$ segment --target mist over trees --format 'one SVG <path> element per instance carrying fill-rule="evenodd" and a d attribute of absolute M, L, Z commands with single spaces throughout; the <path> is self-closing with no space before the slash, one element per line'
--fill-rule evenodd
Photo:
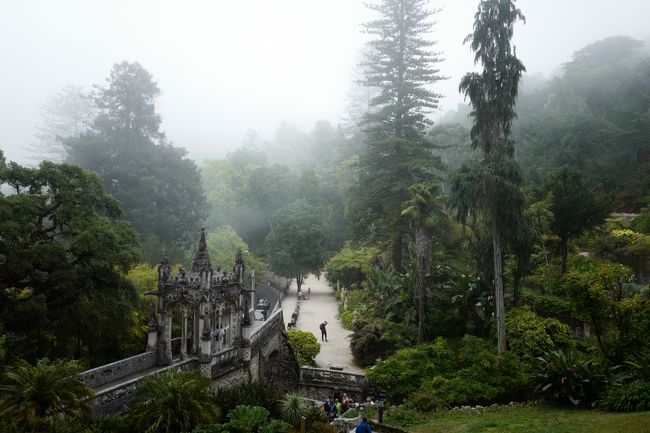
<path fill-rule="evenodd" d="M 90 128 L 95 118 L 96 108 L 91 94 L 76 86 L 66 86 L 56 94 L 49 97 L 41 107 L 41 113 L 42 117 L 41 124 L 37 126 L 37 132 L 35 136 L 37 142 L 30 144 L 26 148 L 34 160 L 50 160 L 56 162 L 63 162 L 67 156 L 67 151 L 64 143 L 66 139 L 77 137 Z"/>
<path fill-rule="evenodd" d="M 150 73 L 137 63 L 122 62 L 113 66 L 105 87 L 97 87 L 94 99 L 98 112 L 90 130 L 65 141 L 68 156 L 66 160 L 98 173 L 107 192 L 117 198 L 122 204 L 125 217 L 144 239 L 153 238 L 163 245 L 175 245 L 188 246 L 194 239 L 206 214 L 206 200 L 202 189 L 199 172 L 194 162 L 186 157 L 186 151 L 167 142 L 165 135 L 160 129 L 161 120 L 154 103 L 160 92 Z"/>
<path fill-rule="evenodd" d="M 480 0 L 476 14 L 464 18 L 466 48 L 473 53 L 476 67 L 456 84 L 468 103 L 446 113 L 438 113 L 445 67 L 433 35 L 439 11 L 427 0 L 378 0 L 367 6 L 375 18 L 361 26 L 368 40 L 356 69 L 346 118 L 338 122 L 319 120 L 306 130 L 287 120 L 266 136 L 258 135 L 253 119 L 237 150 L 197 162 L 166 138 L 157 104 L 162 90 L 151 72 L 135 61 L 115 63 L 105 83 L 88 93 L 76 86 L 65 87 L 45 103 L 34 156 L 47 159 L 32 168 L 8 161 L 0 149 L 0 404 L 0 426 L 12 416 L 25 423 L 59 414 L 20 405 L 23 388 L 32 387 L 33 377 L 56 368 L 55 382 L 78 373 L 82 363 L 42 360 L 69 357 L 92 367 L 139 353 L 144 346 L 149 316 L 149 292 L 157 287 L 156 261 L 164 250 L 174 266 L 186 266 L 203 226 L 213 268 L 229 269 L 238 250 L 246 261 L 246 279 L 255 271 L 257 288 L 267 284 L 266 271 L 294 280 L 299 291 L 309 273 L 325 278 L 340 300 L 337 320 L 350 331 L 349 350 L 372 383 L 384 392 L 396 419 L 420 417 L 459 406 L 545 400 L 568 406 L 614 410 L 650 410 L 650 154 L 650 50 L 647 43 L 617 35 L 582 47 L 552 78 L 529 76 L 513 45 L 514 32 L 525 19 L 515 0 Z M 164 404 L 187 432 L 200 422 L 202 407 L 210 412 L 206 423 L 218 420 L 213 400 L 200 378 L 192 391 L 173 373 L 171 385 L 160 380 L 149 387 L 127 415 L 136 429 L 146 429 L 159 414 L 149 403 Z M 194 417 L 184 417 L 174 401 L 161 398 L 170 387 L 191 392 Z M 495 413 L 517 410 L 516 404 Z"/>

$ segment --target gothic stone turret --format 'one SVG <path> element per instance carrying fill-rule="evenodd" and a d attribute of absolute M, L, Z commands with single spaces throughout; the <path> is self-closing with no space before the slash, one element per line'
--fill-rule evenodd
<path fill-rule="evenodd" d="M 242 295 L 244 291 L 243 281 L 245 266 L 241 251 L 237 253 L 232 272 L 213 271 L 206 240 L 205 230 L 202 229 L 196 253 L 190 270 L 186 271 L 181 268 L 176 275 L 171 275 L 171 267 L 164 254 L 158 270 L 158 291 L 149 293 L 159 296 L 158 314 L 158 364 L 166 365 L 172 362 L 171 334 L 173 311 L 183 310 L 181 332 L 181 358 L 190 354 L 199 355 L 207 370 L 213 353 L 219 345 L 215 340 L 223 328 L 216 327 L 229 327 L 233 345 L 245 347 L 247 340 L 242 331 L 242 313 L 245 309 Z M 227 323 L 221 323 L 222 312 L 227 316 Z"/>

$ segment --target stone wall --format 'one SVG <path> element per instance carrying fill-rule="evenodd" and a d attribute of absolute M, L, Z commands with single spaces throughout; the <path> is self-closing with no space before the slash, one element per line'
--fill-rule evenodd
<path fill-rule="evenodd" d="M 300 377 L 299 388 L 303 393 L 311 398 L 324 399 L 332 396 L 337 391 L 346 393 L 353 397 L 356 401 L 363 401 L 367 395 L 369 390 L 365 375 L 341 372 L 303 366 L 300 369 Z"/>
<path fill-rule="evenodd" d="M 156 365 L 156 354 L 153 350 L 138 355 L 98 367 L 84 372 L 80 374 L 80 378 L 88 385 L 93 388 L 97 388 L 102 386 L 119 380 L 130 375 L 152 368 Z"/>
<path fill-rule="evenodd" d="M 195 359 L 189 359 L 167 367 L 163 367 L 148 374 L 143 375 L 110 388 L 97 392 L 91 402 L 94 414 L 118 414 L 126 411 L 128 403 L 136 392 L 139 382 L 150 375 L 162 373 L 170 369 L 178 371 L 192 371 L 198 369 L 198 361 Z"/>
<path fill-rule="evenodd" d="M 282 310 L 276 310 L 262 326 L 249 336 L 250 346 L 231 347 L 213 355 L 209 362 L 202 363 L 195 357 L 163 367 L 156 367 L 156 359 L 155 352 L 148 352 L 87 371 L 81 374 L 82 379 L 97 391 L 91 404 L 97 414 L 124 412 L 129 401 L 136 391 L 139 382 L 145 377 L 172 369 L 186 371 L 199 370 L 211 377 L 215 391 L 257 381 L 272 384 L 284 391 L 294 391 L 298 389 L 300 370 L 294 353 L 290 346 L 284 327 Z M 250 350 L 250 358 L 242 355 Z"/>
<path fill-rule="evenodd" d="M 298 390 L 299 384 L 300 366 L 290 345 L 286 331 L 283 330 L 275 335 L 274 340 L 267 344 L 265 352 L 260 354 L 258 369 L 259 382 L 270 384 L 284 392 L 293 392 Z"/>
<path fill-rule="evenodd" d="M 249 369 L 241 367 L 243 368 L 238 368 L 232 369 L 213 380 L 213 389 L 215 392 L 221 389 L 227 389 L 246 384 L 250 383 L 250 378 Z"/>

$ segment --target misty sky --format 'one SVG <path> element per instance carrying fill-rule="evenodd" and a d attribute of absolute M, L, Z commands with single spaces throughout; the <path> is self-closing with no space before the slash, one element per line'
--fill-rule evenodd
<path fill-rule="evenodd" d="M 179 146 L 185 147 L 193 158 L 221 157 L 238 146 L 249 127 L 270 140 L 277 125 L 285 119 L 308 133 L 317 119 L 326 119 L 336 125 L 343 116 L 358 52 L 364 41 L 359 24 L 374 18 L 360 0 L 189 0 L 185 1 L 137 0 L 0 0 L 0 146 L 9 159 L 25 163 L 24 146 L 31 141 L 40 117 L 40 104 L 68 84 L 90 89 L 92 84 L 103 84 L 114 62 L 139 61 L 154 77 L 162 91 L 158 106 L 168 138 Z M 518 4 L 528 21 L 515 30 L 517 53 L 531 73 L 551 74 L 577 50 L 591 42 L 613 35 L 626 35 L 641 39 L 649 37 L 650 0 L 520 0 Z M 440 107 L 445 111 L 463 101 L 457 90 L 460 77 L 473 67 L 473 55 L 461 41 L 471 29 L 478 0 L 432 0 L 431 6 L 441 8 L 433 36 L 446 61 L 440 64 L 441 73 L 451 78 L 436 85 L 436 90 L 446 96 Z"/>

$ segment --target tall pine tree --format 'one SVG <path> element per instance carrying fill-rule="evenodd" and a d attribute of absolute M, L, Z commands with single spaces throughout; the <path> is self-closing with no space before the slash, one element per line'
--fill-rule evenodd
<path fill-rule="evenodd" d="M 352 200 L 348 211 L 355 235 L 358 239 L 369 242 L 377 242 L 392 246 L 392 256 L 395 267 L 400 270 L 406 225 L 400 218 L 401 206 L 409 197 L 408 189 L 413 183 L 430 181 L 435 177 L 434 168 L 440 168 L 440 161 L 430 152 L 430 143 L 424 138 L 424 128 L 432 122 L 427 117 L 428 113 L 437 107 L 440 96 L 431 89 L 431 85 L 442 79 L 436 66 L 441 60 L 438 53 L 431 48 L 436 44 L 426 36 L 434 26 L 430 19 L 436 10 L 427 9 L 427 0 L 385 0 L 367 6 L 379 14 L 379 18 L 364 25 L 365 31 L 376 38 L 368 43 L 370 49 L 365 52 L 363 85 L 378 90 L 378 95 L 371 99 L 369 110 L 362 122 L 367 143 L 359 158 L 358 184 L 353 189 Z"/>

